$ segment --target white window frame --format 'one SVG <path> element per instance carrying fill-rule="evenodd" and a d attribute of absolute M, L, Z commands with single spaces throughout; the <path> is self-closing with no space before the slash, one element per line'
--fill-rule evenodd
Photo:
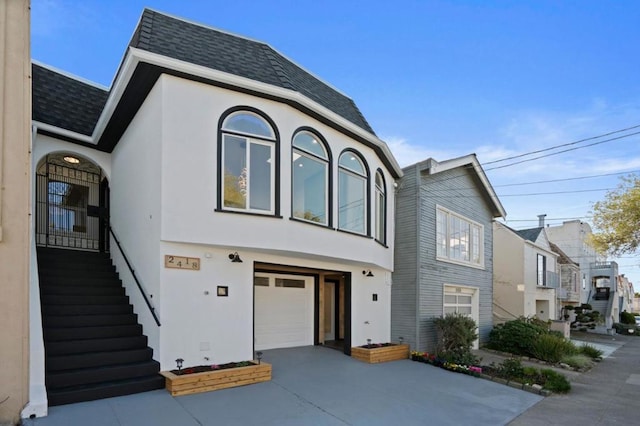
<path fill-rule="evenodd" d="M 379 169 L 376 173 L 374 182 L 375 184 L 375 227 L 374 234 L 377 241 L 383 244 L 386 244 L 387 215 L 386 202 L 386 188 L 384 176 Z M 378 185 L 378 176 L 380 176 L 380 185 Z"/>
<path fill-rule="evenodd" d="M 435 223 L 436 229 L 436 259 L 442 261 L 471 267 L 481 269 L 485 269 L 484 236 L 484 226 L 477 222 L 471 220 L 444 207 L 436 205 L 436 219 Z M 459 259 L 450 256 L 451 250 L 450 246 L 452 230 L 452 217 L 469 224 L 468 247 L 469 245 L 469 261 L 463 259 Z M 439 237 L 443 235 L 438 219 L 438 214 L 444 214 L 446 219 L 446 228 L 444 253 L 442 253 Z M 477 227 L 479 240 L 477 245 L 473 242 L 474 227 Z M 476 254 L 473 250 L 477 246 L 479 253 Z M 478 263 L 472 260 L 478 258 Z"/>
<path fill-rule="evenodd" d="M 365 236 L 369 235 L 369 204 L 370 200 L 369 187 L 369 175 L 368 168 L 363 158 L 358 154 L 350 150 L 346 150 L 342 152 L 338 158 L 338 185 L 337 189 L 338 195 L 338 229 L 342 231 Z M 346 224 L 342 223 L 340 219 L 341 215 L 340 210 L 342 199 L 345 197 L 341 190 L 341 180 L 348 176 L 357 179 L 362 183 L 363 189 L 363 213 L 361 218 L 363 221 L 363 231 L 361 232 L 346 227 Z M 353 155 L 361 163 L 363 170 L 363 174 L 360 173 L 340 164 L 342 157 L 346 155 Z"/>
<path fill-rule="evenodd" d="M 478 327 L 480 326 L 479 321 L 479 297 L 480 289 L 477 287 L 464 285 L 448 284 L 444 284 L 443 289 L 443 305 L 442 309 L 443 317 L 445 314 L 445 307 L 471 306 L 471 314 L 467 316 L 473 319 Z M 471 302 L 469 305 L 456 303 L 456 304 L 445 303 L 446 295 L 454 295 L 457 297 L 458 295 L 471 296 Z M 479 346 L 479 338 L 474 341 L 473 348 L 478 350 Z"/>

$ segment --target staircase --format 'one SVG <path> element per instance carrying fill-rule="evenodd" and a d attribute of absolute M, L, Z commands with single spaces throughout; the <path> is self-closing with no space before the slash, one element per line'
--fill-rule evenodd
<path fill-rule="evenodd" d="M 153 350 L 147 346 L 147 337 L 142 334 L 142 327 L 138 322 L 113 265 L 107 254 L 91 252 L 46 248 L 38 248 L 38 263 L 42 311 L 43 332 L 46 358 L 45 367 L 45 382 L 50 406 L 93 400 L 164 388 L 164 378 L 158 374 L 160 367 L 158 362 L 152 359 Z"/>

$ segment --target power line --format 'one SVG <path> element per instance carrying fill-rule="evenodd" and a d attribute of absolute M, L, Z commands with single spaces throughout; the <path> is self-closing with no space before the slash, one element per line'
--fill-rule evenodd
<path fill-rule="evenodd" d="M 586 138 L 576 141 L 568 143 L 558 145 L 539 150 L 529 152 L 488 162 L 484 163 L 484 165 L 505 161 L 539 153 L 548 151 L 567 146 L 571 146 L 574 145 L 591 140 L 597 139 L 626 131 L 635 129 L 640 127 L 640 124 L 622 129 L 613 131 L 603 134 L 596 136 Z"/>
<path fill-rule="evenodd" d="M 534 161 L 539 159 L 561 154 L 564 153 L 597 145 L 609 142 L 626 138 L 632 136 L 640 134 L 640 131 L 625 135 L 600 141 L 585 145 L 555 152 L 553 153 L 543 155 L 528 159 L 523 160 L 500 166 L 484 169 L 487 171 L 499 169 L 513 166 L 519 164 L 527 162 Z"/>
<path fill-rule="evenodd" d="M 613 188 L 604 188 L 600 189 L 593 189 L 579 190 L 567 191 L 545 192 L 534 193 L 518 194 L 506 194 L 498 195 L 498 197 L 506 197 L 527 196 L 548 195 L 561 194 L 565 194 L 582 193 L 586 192 L 609 191 L 615 189 Z"/>
<path fill-rule="evenodd" d="M 537 184 L 550 183 L 561 182 L 566 181 L 587 179 L 594 178 L 611 176 L 629 174 L 640 173 L 640 170 L 631 170 L 633 171 L 620 172 L 603 174 L 584 176 L 569 178 L 558 179 L 538 181 L 507 184 L 498 185 L 494 185 L 495 188 L 500 187 L 520 186 Z"/>

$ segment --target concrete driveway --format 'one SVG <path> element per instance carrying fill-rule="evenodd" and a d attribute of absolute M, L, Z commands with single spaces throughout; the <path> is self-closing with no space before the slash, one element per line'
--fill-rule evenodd
<path fill-rule="evenodd" d="M 506 424 L 540 400 L 539 396 L 488 381 L 447 371 L 407 360 L 373 365 L 362 363 L 333 350 L 321 347 L 302 347 L 264 351 L 263 360 L 273 365 L 273 378 L 271 382 L 201 394 L 173 398 L 165 390 L 51 408 L 47 417 L 25 421 L 25 425 L 46 426 L 62 426 L 90 424 L 94 426 L 129 425 L 133 426 L 150 425 L 353 425 L 456 425 L 467 424 L 492 426 Z"/>

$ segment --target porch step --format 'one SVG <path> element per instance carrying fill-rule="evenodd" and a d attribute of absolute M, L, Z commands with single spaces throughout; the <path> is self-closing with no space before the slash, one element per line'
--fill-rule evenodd
<path fill-rule="evenodd" d="M 96 305 L 53 305 L 47 306 L 43 304 L 43 321 L 46 321 L 49 315 L 60 316 L 81 315 L 81 316 L 94 314 L 98 315 L 109 314 L 128 314 L 133 313 L 133 307 L 130 305 L 114 304 Z"/>
<path fill-rule="evenodd" d="M 148 347 L 148 342 L 119 277 L 109 257 L 104 254 L 69 250 L 38 248 L 38 258 L 43 331 L 46 357 L 45 370 L 45 382 L 50 406 L 128 394 L 163 388 L 165 379 L 158 374 L 160 367 L 158 362 L 153 359 L 153 350 Z"/>
<path fill-rule="evenodd" d="M 137 336 L 142 334 L 142 326 L 137 323 L 132 325 L 105 326 L 97 327 L 75 327 L 53 328 L 44 328 L 44 340 L 48 342 L 71 340 L 79 340 L 88 339 L 126 337 Z"/>
<path fill-rule="evenodd" d="M 118 351 L 130 349 L 139 349 L 147 346 L 147 337 L 143 335 L 141 336 L 135 336 L 111 338 L 99 339 L 87 339 L 60 341 L 55 341 L 45 342 L 45 349 L 48 356 L 109 351 Z"/>
<path fill-rule="evenodd" d="M 160 367 L 158 362 L 153 360 L 136 363 L 107 366 L 96 368 L 90 368 L 50 372 L 46 377 L 46 386 L 51 389 L 64 388 L 81 385 L 86 385 L 104 382 L 110 382 L 135 378 L 154 374 L 158 372 Z"/>
<path fill-rule="evenodd" d="M 69 327 L 88 327 L 111 326 L 134 324 L 137 324 L 137 314 L 115 314 L 113 315 L 48 315 L 43 325 L 46 328 Z"/>
<path fill-rule="evenodd" d="M 80 369 L 94 367 L 100 367 L 121 364 L 127 364 L 143 362 L 152 358 L 152 348 L 147 348 L 118 351 L 100 352 L 77 354 L 54 356 L 46 357 L 46 369 L 51 372 L 55 371 L 68 370 L 72 368 Z"/>
<path fill-rule="evenodd" d="M 41 288 L 41 295 L 79 295 L 86 296 L 84 295 L 105 296 L 125 296 L 125 290 L 122 286 L 110 285 L 101 286 L 71 285 L 49 285 Z"/>
<path fill-rule="evenodd" d="M 47 294 L 41 296 L 41 303 L 48 305 L 125 305 L 129 303 L 128 296 L 91 295 L 45 295 Z"/>
<path fill-rule="evenodd" d="M 57 389 L 48 391 L 48 397 L 49 405 L 53 406 L 113 397 L 149 391 L 163 388 L 165 384 L 165 378 L 159 375 L 155 375 L 125 380 L 88 385 L 83 385 Z"/>

